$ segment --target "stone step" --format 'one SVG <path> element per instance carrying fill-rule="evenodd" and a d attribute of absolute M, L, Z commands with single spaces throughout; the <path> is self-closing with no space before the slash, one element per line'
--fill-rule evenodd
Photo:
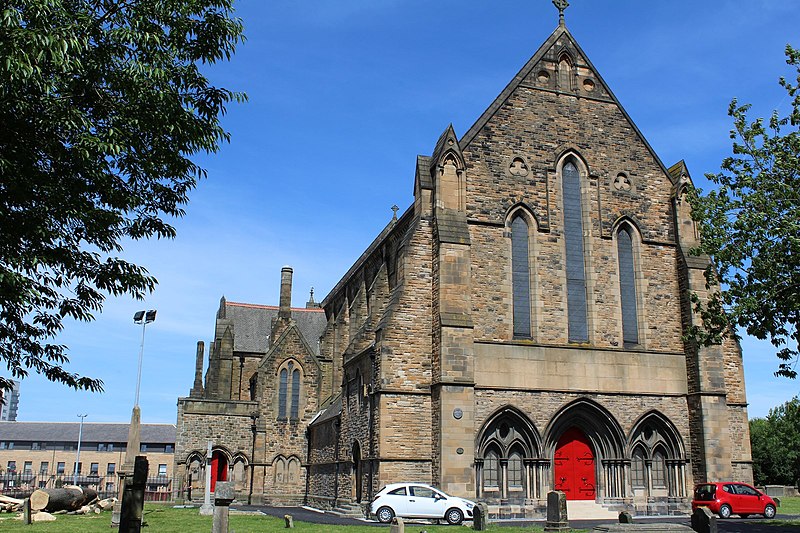
<path fill-rule="evenodd" d="M 364 513 L 363 509 L 361 505 L 357 503 L 339 503 L 336 508 L 332 509 L 327 513 L 337 516 L 359 518 L 364 518 Z"/>
<path fill-rule="evenodd" d="M 611 510 L 604 506 L 592 500 L 567 500 L 567 511 L 569 520 L 580 520 L 607 519 L 618 520 L 619 513 Z"/>

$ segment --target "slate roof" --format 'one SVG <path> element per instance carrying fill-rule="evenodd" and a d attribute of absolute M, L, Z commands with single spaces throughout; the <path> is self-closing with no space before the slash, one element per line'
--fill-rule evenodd
<path fill-rule="evenodd" d="M 0 422 L 0 441 L 66 442 L 77 442 L 80 422 L 18 422 Z M 94 423 L 84 422 L 81 438 L 82 442 L 115 443 L 127 443 L 129 423 Z M 141 424 L 141 444 L 174 444 L 176 440 L 176 426 L 172 424 Z"/>
<path fill-rule="evenodd" d="M 317 414 L 314 419 L 310 422 L 309 426 L 315 426 L 328 421 L 341 415 L 343 406 L 341 393 L 334 398 L 328 406 Z"/>
<path fill-rule="evenodd" d="M 234 351 L 258 353 L 265 354 L 268 350 L 268 337 L 271 331 L 273 318 L 277 317 L 280 307 L 225 301 L 225 317 L 233 321 L 234 325 Z M 319 355 L 319 338 L 323 333 L 327 324 L 327 320 L 324 310 L 320 308 L 291 308 L 292 317 L 306 342 L 314 351 L 315 355 Z"/>

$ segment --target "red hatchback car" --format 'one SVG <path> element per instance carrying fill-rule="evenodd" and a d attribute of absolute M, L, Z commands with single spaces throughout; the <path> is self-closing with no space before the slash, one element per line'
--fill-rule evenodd
<path fill-rule="evenodd" d="M 717 482 L 715 483 L 703 483 L 695 486 L 692 507 L 693 512 L 697 507 L 708 507 L 712 512 L 717 514 L 724 519 L 729 518 L 732 514 L 736 514 L 744 518 L 750 515 L 760 514 L 769 519 L 773 518 L 776 513 L 776 503 L 771 497 L 744 483 L 732 482 Z"/>

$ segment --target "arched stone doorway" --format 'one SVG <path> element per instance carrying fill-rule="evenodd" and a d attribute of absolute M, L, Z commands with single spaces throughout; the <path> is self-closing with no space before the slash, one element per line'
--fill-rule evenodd
<path fill-rule="evenodd" d="M 357 440 L 353 444 L 352 458 L 353 464 L 353 478 L 355 501 L 359 503 L 362 501 L 363 471 L 360 446 Z"/>
<path fill-rule="evenodd" d="M 567 500 L 594 500 L 596 496 L 596 474 L 595 455 L 590 442 L 585 433 L 576 427 L 571 427 L 559 438 L 554 456 L 554 466 L 555 488 L 565 493 Z"/>
<path fill-rule="evenodd" d="M 559 488 L 567 482 L 575 495 L 568 499 L 592 499 L 604 503 L 615 503 L 628 497 L 626 469 L 625 446 L 626 438 L 619 424 L 607 409 L 589 398 L 580 398 L 563 406 L 550 422 L 544 436 L 544 453 L 553 458 L 552 487 Z M 558 462 L 565 463 L 564 457 L 572 459 L 577 472 L 567 473 L 558 466 Z"/>
<path fill-rule="evenodd" d="M 227 481 L 228 477 L 228 463 L 227 456 L 221 451 L 217 450 L 212 453 L 211 470 L 211 485 L 210 490 L 212 493 L 215 491 L 216 481 Z"/>

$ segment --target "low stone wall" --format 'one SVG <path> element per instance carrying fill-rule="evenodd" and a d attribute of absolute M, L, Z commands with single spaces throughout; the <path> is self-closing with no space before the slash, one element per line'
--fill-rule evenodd
<path fill-rule="evenodd" d="M 757 487 L 771 497 L 793 497 L 800 496 L 800 493 L 796 487 L 792 486 L 768 485 L 761 487 Z"/>

